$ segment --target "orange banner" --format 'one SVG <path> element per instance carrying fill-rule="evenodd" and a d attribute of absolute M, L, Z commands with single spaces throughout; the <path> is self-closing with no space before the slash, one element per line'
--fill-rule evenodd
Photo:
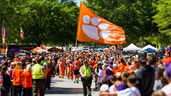
<path fill-rule="evenodd" d="M 88 42 L 88 41 L 100 43 L 107 44 L 121 44 L 126 43 L 125 32 L 124 34 L 123 28 L 113 24 L 110 22 L 98 16 L 89 9 L 81 2 L 80 9 L 80 14 L 78 24 L 77 36 L 77 40 L 81 42 Z"/>

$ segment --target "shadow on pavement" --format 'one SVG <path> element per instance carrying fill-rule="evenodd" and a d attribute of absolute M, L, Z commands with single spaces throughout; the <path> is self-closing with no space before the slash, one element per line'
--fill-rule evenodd
<path fill-rule="evenodd" d="M 45 92 L 45 94 L 78 94 L 83 93 L 83 89 L 81 88 L 66 88 L 56 87 L 52 87 L 51 89 Z"/>

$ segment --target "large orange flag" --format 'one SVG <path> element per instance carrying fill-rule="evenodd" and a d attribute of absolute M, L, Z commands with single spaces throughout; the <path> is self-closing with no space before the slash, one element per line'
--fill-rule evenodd
<path fill-rule="evenodd" d="M 85 42 L 90 41 L 99 43 L 108 44 L 121 44 L 126 43 L 125 32 L 124 34 L 123 28 L 113 24 L 110 22 L 98 16 L 89 9 L 81 2 L 80 9 L 80 14 L 78 24 L 77 36 L 77 40 L 81 42 Z"/>

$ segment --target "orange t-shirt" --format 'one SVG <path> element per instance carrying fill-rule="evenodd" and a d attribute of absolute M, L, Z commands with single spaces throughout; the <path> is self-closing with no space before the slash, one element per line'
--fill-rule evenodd
<path fill-rule="evenodd" d="M 165 58 L 161 61 L 165 64 L 167 64 L 171 62 L 171 58 Z"/>
<path fill-rule="evenodd" d="M 73 64 L 74 70 L 79 70 L 81 66 L 81 63 L 78 61 L 74 61 Z"/>
<path fill-rule="evenodd" d="M 27 70 L 28 71 L 24 71 L 23 76 L 23 80 L 24 78 L 23 83 L 23 87 L 26 88 L 31 88 L 32 86 L 32 76 L 31 72 Z"/>
<path fill-rule="evenodd" d="M 118 65 L 118 69 L 114 71 L 116 72 L 115 73 L 119 72 L 123 72 L 125 67 L 127 66 L 121 63 L 122 64 Z"/>
<path fill-rule="evenodd" d="M 91 67 L 95 67 L 93 66 L 97 63 L 96 62 L 92 60 L 92 61 L 89 62 L 89 64 Z"/>
<path fill-rule="evenodd" d="M 126 71 L 130 73 L 134 72 L 133 71 L 130 67 L 130 65 L 126 65 L 124 68 L 124 71 Z"/>
<path fill-rule="evenodd" d="M 19 68 L 15 68 L 13 71 L 12 75 L 13 81 L 13 85 L 18 86 L 22 86 L 22 80 L 23 70 Z"/>

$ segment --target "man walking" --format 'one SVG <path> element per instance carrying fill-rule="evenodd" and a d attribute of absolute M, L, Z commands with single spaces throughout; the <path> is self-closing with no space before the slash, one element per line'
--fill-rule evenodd
<path fill-rule="evenodd" d="M 40 96 L 44 96 L 45 87 L 45 83 L 44 70 L 43 66 L 39 63 L 41 62 L 39 59 L 40 62 L 38 62 L 34 65 L 32 67 L 32 71 L 33 85 L 33 96 L 38 96 L 38 93 L 40 93 Z"/>
<path fill-rule="evenodd" d="M 91 93 L 91 87 L 93 76 L 95 73 L 94 69 L 88 64 L 88 60 L 84 60 L 83 63 L 83 65 L 80 69 L 81 79 L 83 86 L 84 96 L 87 96 L 88 93 L 88 96 L 92 96 Z"/>

